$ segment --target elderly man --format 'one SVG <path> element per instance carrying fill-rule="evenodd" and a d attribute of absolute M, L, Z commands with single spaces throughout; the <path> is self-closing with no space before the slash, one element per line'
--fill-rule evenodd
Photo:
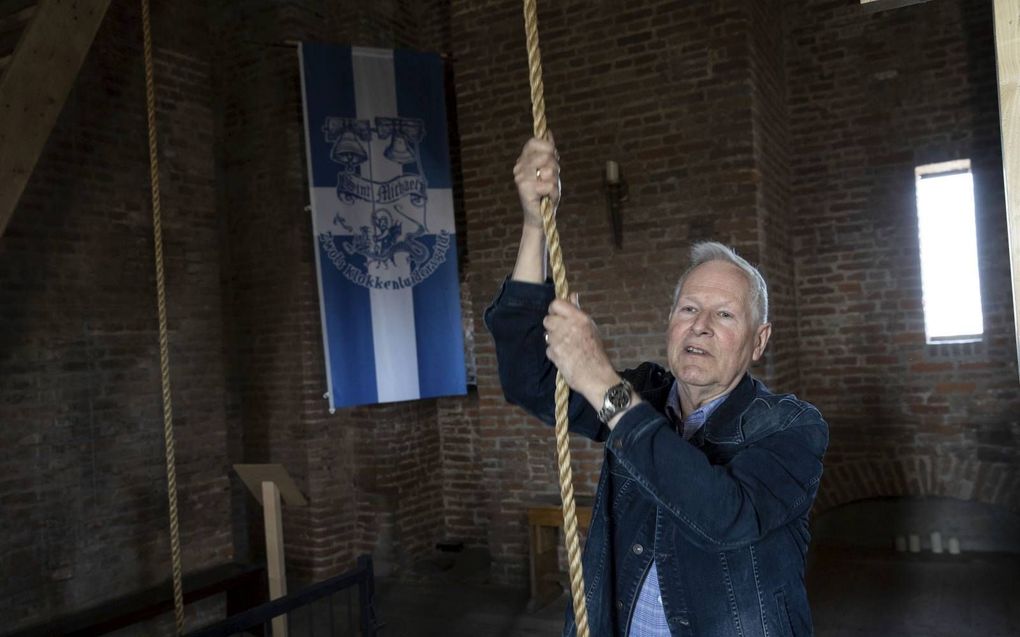
<path fill-rule="evenodd" d="M 514 170 L 525 218 L 517 264 L 484 318 L 496 344 L 500 376 L 506 397 L 550 425 L 553 421 L 555 369 L 559 369 L 572 389 L 570 403 L 571 430 L 607 444 L 583 560 L 591 634 L 598 637 L 667 635 L 765 637 L 813 634 L 804 581 L 805 558 L 809 541 L 808 516 L 822 472 L 822 457 L 828 441 L 827 425 L 815 407 L 788 394 L 773 394 L 747 373 L 751 364 L 760 358 L 771 335 L 766 284 L 756 268 L 718 242 L 694 245 L 690 268 L 679 278 L 667 331 L 668 370 L 652 362 L 618 373 L 605 353 L 593 321 L 575 304 L 557 300 L 545 274 L 545 247 L 539 210 L 541 196 L 559 200 L 559 167 L 554 146 L 536 138 L 526 144 Z M 569 607 L 564 635 L 577 631 Z"/>

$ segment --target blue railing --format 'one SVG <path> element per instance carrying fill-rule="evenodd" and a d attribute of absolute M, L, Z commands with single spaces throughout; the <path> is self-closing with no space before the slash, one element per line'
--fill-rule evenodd
<path fill-rule="evenodd" d="M 223 637 L 259 635 L 266 637 L 272 635 L 271 622 L 275 618 L 289 613 L 289 637 L 338 637 L 334 597 L 346 589 L 358 588 L 358 626 L 361 637 L 376 637 L 378 627 L 374 607 L 374 578 L 371 556 L 363 555 L 358 558 L 356 569 L 235 615 L 220 622 L 189 633 L 184 637 Z M 313 606 L 325 601 L 325 619 L 312 611 Z"/>

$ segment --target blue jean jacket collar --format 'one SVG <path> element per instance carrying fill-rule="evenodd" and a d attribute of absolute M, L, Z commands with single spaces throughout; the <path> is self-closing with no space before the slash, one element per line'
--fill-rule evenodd
<path fill-rule="evenodd" d="M 741 417 L 753 401 L 756 394 L 756 382 L 746 371 L 741 380 L 722 404 L 712 412 L 706 423 L 691 439 L 691 443 L 699 447 L 703 445 L 706 437 L 715 442 L 742 442 Z M 650 403 L 660 412 L 664 412 L 669 393 L 675 379 L 672 373 L 664 372 L 660 376 L 638 379 L 629 379 L 636 386 L 645 388 L 640 392 L 643 400 Z"/>

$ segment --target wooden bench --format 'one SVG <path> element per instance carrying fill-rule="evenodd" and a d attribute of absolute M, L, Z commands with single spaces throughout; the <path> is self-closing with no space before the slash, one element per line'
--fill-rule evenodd
<path fill-rule="evenodd" d="M 546 606 L 560 596 L 565 589 L 569 590 L 569 576 L 561 571 L 559 566 L 558 547 L 562 544 L 560 530 L 563 526 L 562 510 L 560 502 L 554 503 L 536 503 L 528 506 L 529 541 L 530 599 L 528 603 L 528 611 L 536 611 Z M 590 497 L 577 497 L 575 504 L 577 522 L 580 531 L 586 531 L 590 525 L 592 510 Z"/>

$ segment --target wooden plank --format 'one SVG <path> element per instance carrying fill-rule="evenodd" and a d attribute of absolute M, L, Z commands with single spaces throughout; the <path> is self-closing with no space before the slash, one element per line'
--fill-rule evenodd
<path fill-rule="evenodd" d="M 28 23 L 38 7 L 34 4 L 29 4 L 11 13 L 0 13 L 0 33 L 5 33 L 9 31 L 22 31 Z"/>
<path fill-rule="evenodd" d="M 37 0 L 0 0 L 0 16 L 6 16 L 18 13 L 27 7 L 29 7 L 37 4 Z"/>
<path fill-rule="evenodd" d="M 287 595 L 286 570 L 285 566 L 282 517 L 281 494 L 275 483 L 270 481 L 263 481 L 261 487 L 265 529 L 267 566 L 270 601 Z M 272 619 L 272 636 L 277 637 L 287 637 L 287 618 L 285 614 Z"/>
<path fill-rule="evenodd" d="M 19 29 L 0 30 L 0 55 L 12 55 L 16 48 L 18 42 L 23 34 L 23 30 L 19 28 Z"/>
<path fill-rule="evenodd" d="M 563 527 L 563 518 L 562 510 L 560 505 L 542 505 L 530 507 L 528 511 L 529 524 L 546 526 L 559 527 Z M 587 528 L 590 524 L 592 510 L 591 506 L 575 505 L 575 513 L 578 525 L 582 529 Z"/>
<path fill-rule="evenodd" d="M 109 0 L 92 0 L 85 2 L 74 0 L 42 0 L 19 40 L 9 63 L 0 80 L 0 176 L 0 238 L 2 236 L 72 87 L 109 4 Z M 20 5 L 8 4 L 12 8 Z"/>
<path fill-rule="evenodd" d="M 262 484 L 267 481 L 274 483 L 279 490 L 285 504 L 289 506 L 306 506 L 308 502 L 292 478 L 281 464 L 234 464 L 234 469 L 256 499 L 262 505 Z"/>
<path fill-rule="evenodd" d="M 1013 294 L 1014 324 L 1017 346 L 1018 368 L 1020 370 L 1020 96 L 1017 91 L 1020 86 L 1020 0 L 994 0 L 994 14 L 998 77 L 1004 180 Z"/>
<path fill-rule="evenodd" d="M 897 9 L 917 4 L 929 2 L 931 0 L 861 0 L 862 8 L 867 12 L 879 12 L 888 10 Z"/>

